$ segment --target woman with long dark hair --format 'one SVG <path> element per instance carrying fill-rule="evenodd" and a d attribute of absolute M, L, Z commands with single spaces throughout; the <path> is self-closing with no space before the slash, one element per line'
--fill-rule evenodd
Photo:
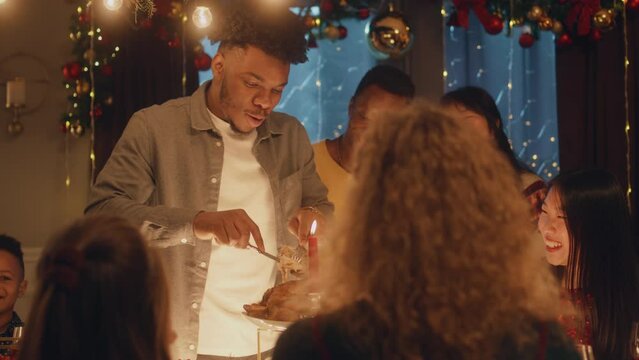
<path fill-rule="evenodd" d="M 538 209 L 545 195 L 546 187 L 542 179 L 536 175 L 516 156 L 504 131 L 502 118 L 498 108 L 491 95 L 484 89 L 472 86 L 467 86 L 448 92 L 442 97 L 441 102 L 450 116 L 471 126 L 478 135 L 492 139 L 500 152 L 508 161 L 519 176 L 520 186 L 524 195 L 529 201 L 534 209 Z"/>
<path fill-rule="evenodd" d="M 579 343 L 592 346 L 596 360 L 627 360 L 639 354 L 631 354 L 631 343 L 633 336 L 633 324 L 639 320 L 639 278 L 638 261 L 632 236 L 629 210 L 621 187 L 613 175 L 603 170 L 584 170 L 560 175 L 551 182 L 549 192 L 543 204 L 538 226 L 544 238 L 547 262 L 563 269 L 563 284 L 579 315 L 576 323 L 568 322 L 569 334 Z"/>

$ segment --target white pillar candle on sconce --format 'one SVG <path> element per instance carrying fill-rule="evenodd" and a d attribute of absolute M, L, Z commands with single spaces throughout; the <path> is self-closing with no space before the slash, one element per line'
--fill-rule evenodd
<path fill-rule="evenodd" d="M 17 77 L 13 80 L 9 80 L 7 83 L 6 100 L 6 107 L 9 108 L 13 107 L 16 108 L 24 107 L 26 104 L 26 82 L 25 78 Z"/>

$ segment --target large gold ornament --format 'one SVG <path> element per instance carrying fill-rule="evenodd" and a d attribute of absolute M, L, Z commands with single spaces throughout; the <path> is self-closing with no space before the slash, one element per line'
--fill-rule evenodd
<path fill-rule="evenodd" d="M 368 41 L 369 47 L 374 56 L 381 60 L 391 58 L 396 59 L 401 57 L 409 51 L 414 41 L 414 35 L 412 30 L 402 15 L 394 10 L 392 4 L 386 12 L 381 13 L 371 20 L 368 26 Z"/>
<path fill-rule="evenodd" d="M 90 83 L 82 80 L 77 80 L 76 83 L 76 92 L 78 95 L 88 93 L 90 90 Z"/>
<path fill-rule="evenodd" d="M 549 17 L 544 16 L 539 20 L 538 24 L 540 29 L 546 31 L 550 30 L 552 29 L 554 24 L 553 20 Z"/>
<path fill-rule="evenodd" d="M 593 17 L 593 23 L 595 27 L 601 30 L 607 30 L 611 29 L 614 24 L 614 11 L 611 9 L 600 9 Z"/>
<path fill-rule="evenodd" d="M 563 33 L 564 29 L 563 25 L 560 20 L 555 20 L 553 21 L 552 32 L 558 35 L 562 33 Z"/>
<path fill-rule="evenodd" d="M 532 21 L 537 21 L 541 19 L 544 15 L 545 13 L 543 9 L 539 6 L 537 5 L 533 5 L 527 14 L 528 19 Z"/>

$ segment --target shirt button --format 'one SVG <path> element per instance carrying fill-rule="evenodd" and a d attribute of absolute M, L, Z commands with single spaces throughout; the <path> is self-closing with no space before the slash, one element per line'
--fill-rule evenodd
<path fill-rule="evenodd" d="M 216 184 L 218 180 L 216 179 L 218 178 L 213 177 L 212 179 L 211 177 L 211 183 L 215 184 L 215 182 Z"/>
<path fill-rule="evenodd" d="M 221 147 L 222 146 L 222 142 L 218 141 L 217 140 L 216 145 L 217 147 Z"/>
<path fill-rule="evenodd" d="M 206 262 L 202 262 L 198 265 L 202 268 L 206 268 L 207 265 Z"/>
<path fill-rule="evenodd" d="M 190 350 L 195 350 L 195 345 L 194 344 L 190 344 L 189 347 Z"/>
<path fill-rule="evenodd" d="M 179 241 L 183 244 L 186 244 L 187 243 L 187 239 L 185 238 L 184 238 Z"/>
<path fill-rule="evenodd" d="M 192 306 L 193 309 L 197 309 L 198 308 L 198 304 L 197 303 L 193 303 Z"/>

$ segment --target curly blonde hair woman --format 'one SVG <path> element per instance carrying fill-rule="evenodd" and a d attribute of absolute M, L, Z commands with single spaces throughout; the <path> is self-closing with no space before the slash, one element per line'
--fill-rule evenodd
<path fill-rule="evenodd" d="M 493 359 L 559 358 L 571 358 L 572 349 L 553 322 L 558 314 L 559 297 L 557 284 L 544 263 L 542 247 L 531 241 L 528 208 L 518 189 L 512 167 L 494 145 L 427 104 L 417 103 L 396 114 L 386 114 L 375 121 L 367 133 L 359 153 L 360 162 L 355 172 L 355 183 L 349 203 L 351 207 L 331 243 L 326 243 L 322 265 L 325 277 L 323 300 L 326 314 L 293 325 L 279 340 L 274 359 L 342 359 Z"/>

